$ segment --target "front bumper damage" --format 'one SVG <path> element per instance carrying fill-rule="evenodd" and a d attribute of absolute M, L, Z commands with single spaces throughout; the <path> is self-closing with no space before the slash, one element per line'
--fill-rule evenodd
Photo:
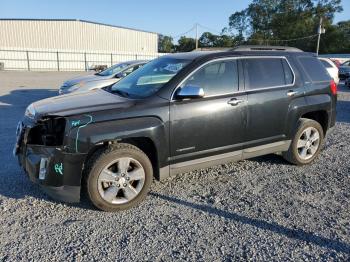
<path fill-rule="evenodd" d="M 30 128 L 23 125 L 21 133 L 17 134 L 18 137 L 14 152 L 18 159 L 20 165 L 21 165 L 32 182 L 39 184 L 46 193 L 53 198 L 62 201 L 72 203 L 80 201 L 81 177 L 86 154 L 78 153 L 69 153 L 64 151 L 62 146 L 51 146 L 28 144 L 28 136 Z"/>

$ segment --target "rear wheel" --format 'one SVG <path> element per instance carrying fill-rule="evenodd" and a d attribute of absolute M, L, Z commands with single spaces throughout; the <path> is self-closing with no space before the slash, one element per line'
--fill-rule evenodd
<path fill-rule="evenodd" d="M 153 177 L 152 165 L 148 157 L 139 149 L 132 145 L 122 143 L 108 149 L 92 158 L 89 163 L 88 174 L 86 183 L 88 196 L 92 203 L 98 208 L 105 211 L 115 211 L 127 209 L 135 206 L 145 198 L 150 188 Z"/>
<path fill-rule="evenodd" d="M 294 164 L 299 165 L 303 165 L 308 164 L 316 158 L 320 151 L 322 147 L 324 139 L 323 129 L 319 123 L 313 120 L 307 119 L 300 119 L 293 139 L 288 151 L 283 153 L 283 157 L 288 161 Z"/>

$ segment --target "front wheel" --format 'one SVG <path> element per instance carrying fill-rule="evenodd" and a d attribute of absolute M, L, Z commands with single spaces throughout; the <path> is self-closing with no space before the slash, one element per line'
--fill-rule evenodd
<path fill-rule="evenodd" d="M 141 202 L 146 196 L 150 188 L 153 177 L 152 165 L 147 155 L 135 146 L 128 144 L 120 143 L 113 147 L 107 149 L 90 160 L 87 179 L 86 183 L 88 196 L 94 206 L 105 211 L 117 211 L 127 209 L 135 206 Z"/>
<path fill-rule="evenodd" d="M 319 153 L 322 147 L 324 139 L 323 129 L 319 123 L 313 120 L 303 118 L 299 120 L 297 128 L 290 146 L 288 150 L 283 153 L 283 157 L 288 161 L 294 164 L 299 165 L 303 165 L 311 163 L 315 159 Z"/>

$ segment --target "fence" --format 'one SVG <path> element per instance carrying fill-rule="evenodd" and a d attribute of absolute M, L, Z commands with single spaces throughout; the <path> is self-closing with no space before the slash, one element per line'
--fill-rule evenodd
<path fill-rule="evenodd" d="M 20 50 L 4 50 L 0 49 L 0 65 L 2 62 L 5 70 L 17 70 L 40 71 L 86 71 L 97 65 L 103 65 L 110 66 L 117 63 L 132 60 L 150 60 L 165 54 L 157 53 L 99 53 L 79 52 L 57 51 Z"/>

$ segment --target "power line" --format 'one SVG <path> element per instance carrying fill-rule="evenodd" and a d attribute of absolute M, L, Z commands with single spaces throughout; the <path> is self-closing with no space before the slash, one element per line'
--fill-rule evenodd
<path fill-rule="evenodd" d="M 195 26 L 192 27 L 192 28 L 185 32 L 177 35 L 175 36 L 170 36 L 174 39 L 176 39 L 187 34 L 195 29 Z"/>
<path fill-rule="evenodd" d="M 311 39 L 319 35 L 317 34 L 312 34 L 314 35 L 310 35 L 302 37 L 287 39 L 249 39 L 248 37 L 247 41 L 262 41 L 267 43 L 272 42 L 276 43 L 281 42 L 287 43 L 288 42 L 296 41 L 300 40 Z M 203 29 L 209 30 L 209 32 L 213 32 L 219 34 L 217 35 L 222 35 L 222 32 L 220 32 L 214 29 L 203 25 L 198 23 L 197 22 L 194 26 L 187 31 L 185 32 L 172 37 L 174 40 L 179 38 L 182 36 L 184 36 L 193 31 L 196 30 L 197 26 L 201 27 Z"/>
<path fill-rule="evenodd" d="M 214 29 L 210 28 L 206 26 L 204 26 L 200 24 L 197 24 L 202 28 L 208 30 L 211 32 L 217 33 L 219 35 L 223 34 L 221 33 L 223 32 L 220 32 Z"/>

